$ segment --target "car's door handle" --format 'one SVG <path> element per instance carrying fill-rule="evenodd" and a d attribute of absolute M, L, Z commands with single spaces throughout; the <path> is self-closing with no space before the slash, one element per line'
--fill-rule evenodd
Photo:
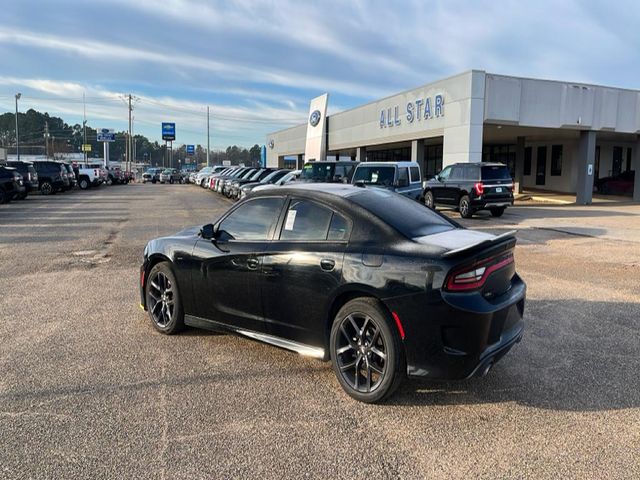
<path fill-rule="evenodd" d="M 253 270 L 257 269 L 259 262 L 258 258 L 253 257 L 248 259 L 247 260 L 247 265 L 248 269 Z"/>
<path fill-rule="evenodd" d="M 335 261 L 330 259 L 323 259 L 320 261 L 320 265 L 323 271 L 331 271 L 334 269 L 335 265 Z"/>

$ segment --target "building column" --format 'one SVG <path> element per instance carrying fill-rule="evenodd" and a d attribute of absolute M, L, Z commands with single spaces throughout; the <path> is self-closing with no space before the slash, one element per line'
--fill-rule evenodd
<path fill-rule="evenodd" d="M 278 156 L 278 168 L 284 168 L 284 156 Z"/>
<path fill-rule="evenodd" d="M 303 160 L 304 155 L 302 154 L 298 154 L 297 157 L 297 169 L 302 169 L 302 168 L 304 164 L 304 158 Z"/>
<path fill-rule="evenodd" d="M 417 162 L 423 169 L 424 155 L 424 140 L 413 140 L 411 144 L 411 162 Z"/>
<path fill-rule="evenodd" d="M 633 202 L 640 202 L 640 136 L 638 136 L 632 150 L 632 165 L 631 169 L 635 171 L 634 185 Z"/>
<path fill-rule="evenodd" d="M 515 174 L 514 182 L 515 180 L 517 188 L 516 193 L 522 193 L 523 189 L 523 179 L 525 148 L 525 136 L 517 136 L 516 149 Z"/>
<path fill-rule="evenodd" d="M 359 162 L 365 162 L 366 160 L 366 147 L 357 147 L 356 152 L 355 160 Z"/>
<path fill-rule="evenodd" d="M 596 140 L 596 131 L 581 131 L 578 144 L 577 167 L 576 203 L 580 205 L 587 205 L 592 203 L 592 196 L 594 181 L 594 168 Z"/>

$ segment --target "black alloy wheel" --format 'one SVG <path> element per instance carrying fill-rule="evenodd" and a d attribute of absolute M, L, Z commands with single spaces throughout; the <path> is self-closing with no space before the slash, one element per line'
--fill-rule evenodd
<path fill-rule="evenodd" d="M 176 280 L 171 268 L 167 262 L 163 262 L 154 266 L 150 272 L 146 284 L 146 294 L 147 310 L 155 328 L 159 331 L 166 334 L 173 334 L 178 332 L 183 328 L 184 322 L 184 317 Z"/>
<path fill-rule="evenodd" d="M 52 184 L 48 181 L 44 181 L 40 186 L 40 190 L 43 195 L 49 195 L 53 193 L 54 193 Z"/>
<path fill-rule="evenodd" d="M 470 218 L 473 216 L 473 212 L 471 208 L 469 196 L 465 195 L 460 198 L 459 205 L 459 211 L 460 215 L 464 218 Z"/>
<path fill-rule="evenodd" d="M 398 332 L 389 315 L 377 300 L 370 298 L 359 298 L 346 303 L 338 312 L 331 331 L 330 350 L 333 367 L 339 382 L 345 391 L 355 399 L 368 403 L 374 403 L 382 400 L 394 392 L 404 377 L 404 352 Z"/>
<path fill-rule="evenodd" d="M 433 209 L 434 207 L 434 200 L 433 193 L 429 191 L 429 192 L 426 193 L 424 197 L 424 203 L 426 207 Z"/>

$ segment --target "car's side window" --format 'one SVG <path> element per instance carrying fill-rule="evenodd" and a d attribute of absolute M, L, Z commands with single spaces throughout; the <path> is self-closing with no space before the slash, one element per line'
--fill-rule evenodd
<path fill-rule="evenodd" d="M 249 201 L 239 207 L 223 220 L 219 226 L 219 230 L 225 232 L 233 240 L 246 240 L 250 241 L 269 240 L 272 227 L 276 224 L 279 215 L 284 204 L 285 199 L 281 197 L 272 197 L 268 198 L 262 198 Z"/>
<path fill-rule="evenodd" d="M 408 169 L 405 167 L 401 167 L 399 168 L 398 169 L 398 183 L 401 185 L 407 185 L 409 184 L 409 180 Z"/>
<path fill-rule="evenodd" d="M 349 224 L 347 220 L 341 215 L 334 212 L 331 221 L 328 234 L 327 236 L 327 240 L 332 241 L 343 241 L 348 239 L 349 231 Z"/>
<path fill-rule="evenodd" d="M 464 176 L 464 169 L 460 167 L 455 167 L 451 169 L 450 180 L 459 180 L 463 178 Z"/>
<path fill-rule="evenodd" d="M 449 176 L 451 172 L 451 167 L 447 167 L 441 171 L 438 176 L 440 180 L 441 181 L 445 181 L 449 179 Z"/>
<path fill-rule="evenodd" d="M 308 200 L 293 199 L 290 204 L 283 224 L 280 236 L 280 240 L 296 240 L 319 241 L 330 240 L 335 241 L 344 240 L 348 234 L 348 222 L 341 216 L 335 213 L 330 209 Z"/>
<path fill-rule="evenodd" d="M 420 176 L 419 168 L 417 167 L 410 167 L 410 175 L 411 181 L 412 183 L 421 181 Z"/>

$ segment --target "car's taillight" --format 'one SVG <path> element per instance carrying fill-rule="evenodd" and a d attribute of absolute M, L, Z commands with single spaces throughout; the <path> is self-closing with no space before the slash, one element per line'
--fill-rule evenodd
<path fill-rule="evenodd" d="M 503 268 L 515 262 L 512 253 L 507 253 L 509 254 L 496 256 L 455 270 L 449 274 L 446 283 L 446 290 L 451 291 L 465 291 L 477 289 L 482 287 L 491 273 Z"/>
<path fill-rule="evenodd" d="M 478 182 L 474 184 L 474 189 L 476 194 L 479 196 L 483 195 L 484 191 L 484 185 L 480 182 Z"/>

